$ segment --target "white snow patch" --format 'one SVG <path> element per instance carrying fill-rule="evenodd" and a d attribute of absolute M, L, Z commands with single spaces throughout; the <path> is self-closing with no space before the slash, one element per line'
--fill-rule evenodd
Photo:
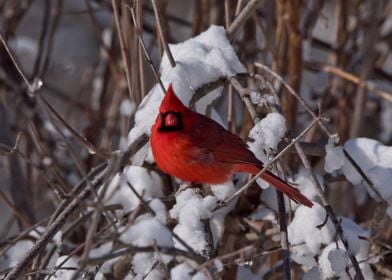
<path fill-rule="evenodd" d="M 211 190 L 214 195 L 217 199 L 221 201 L 225 200 L 229 198 L 234 194 L 236 190 L 232 181 L 228 181 L 228 182 L 221 184 L 215 185 L 211 185 Z"/>
<path fill-rule="evenodd" d="M 173 247 L 172 235 L 169 229 L 156 218 L 149 214 L 145 214 L 145 215 L 138 217 L 133 225 L 128 228 L 121 236 L 120 239 L 122 242 L 142 247 L 156 245 L 166 247 Z"/>
<path fill-rule="evenodd" d="M 183 280 L 192 279 L 192 274 L 194 271 L 194 269 L 186 263 L 181 263 L 173 268 L 170 272 L 171 278 L 173 280 Z"/>
<path fill-rule="evenodd" d="M 326 154 L 325 159 L 324 168 L 326 172 L 331 173 L 336 170 L 340 169 L 343 166 L 345 158 L 342 147 L 337 145 L 336 141 L 336 137 L 330 137 L 326 146 L 325 145 Z"/>
<path fill-rule="evenodd" d="M 162 202 L 157 199 L 153 199 L 148 205 L 152 208 L 156 215 L 149 214 L 145 214 L 137 218 L 133 225 L 132 225 L 124 231 L 120 237 L 120 240 L 125 243 L 131 244 L 135 246 L 144 247 L 150 246 L 173 247 L 174 245 L 172 238 L 172 234 L 168 228 L 165 225 L 167 213 L 165 207 Z M 134 257 L 132 261 L 133 266 L 138 278 L 149 279 L 162 279 L 165 277 L 160 270 L 160 265 L 154 267 L 155 262 L 162 261 L 166 264 L 172 260 L 172 256 L 153 252 L 155 253 L 137 253 Z"/>
<path fill-rule="evenodd" d="M 111 242 L 106 242 L 101 245 L 98 247 L 91 250 L 90 249 L 89 256 L 90 258 L 94 258 L 101 257 L 105 255 L 106 255 L 112 251 L 113 247 L 113 242 L 109 241 Z"/>
<path fill-rule="evenodd" d="M 257 158 L 264 162 L 268 161 L 267 155 L 265 153 L 265 149 L 276 149 L 283 136 L 284 136 L 287 130 L 285 118 L 281 114 L 277 113 L 270 113 L 253 127 L 249 133 L 249 137 L 255 140 L 247 143 L 251 151 L 255 154 Z"/>
<path fill-rule="evenodd" d="M 56 267 L 62 264 L 62 266 L 57 269 L 55 274 L 53 275 L 54 279 L 70 280 L 73 279 L 75 272 L 79 266 L 77 260 L 74 256 L 70 257 L 68 255 L 64 255 L 60 257 L 59 257 L 56 262 Z M 62 263 L 65 261 L 64 265 Z M 67 261 L 64 260 L 68 259 L 67 260 Z"/>
<path fill-rule="evenodd" d="M 323 251 L 319 259 L 319 265 L 321 274 L 323 279 L 330 278 L 336 276 L 344 276 L 346 268 L 348 264 L 348 257 L 347 253 L 343 250 L 337 248 L 335 243 L 332 243 L 326 247 Z"/>
<path fill-rule="evenodd" d="M 275 212 L 270 209 L 260 205 L 253 213 L 250 217 L 253 220 L 266 220 L 270 221 L 275 225 L 277 225 L 277 222 Z"/>
<path fill-rule="evenodd" d="M 319 259 L 318 268 L 321 274 L 321 279 L 327 279 L 337 277 L 340 279 L 349 279 L 346 273 L 347 267 L 352 277 L 356 274 L 350 262 L 348 254 L 341 240 L 337 242 L 333 241 L 322 250 Z M 355 256 L 366 279 L 373 279 L 373 273 L 369 265 L 373 260 L 369 259 L 369 252 L 370 242 L 359 238 L 358 236 L 369 237 L 371 233 L 364 230 L 354 222 L 348 218 L 342 217 L 341 220 L 341 225 L 343 229 L 344 235 L 348 243 L 349 252 Z M 312 269 L 317 269 L 316 266 Z"/>
<path fill-rule="evenodd" d="M 320 229 L 316 227 L 325 222 L 326 217 L 326 213 L 323 207 L 317 203 L 314 203 L 314 207 L 310 208 L 303 206 L 299 206 L 295 213 L 294 220 L 288 225 L 288 231 L 289 239 L 292 244 L 299 244 L 304 242 L 306 244 L 294 246 L 292 250 L 292 257 L 297 263 L 302 264 L 309 268 L 310 268 L 316 265 L 314 258 L 315 256 L 320 254 L 322 245 L 330 244 L 333 240 L 335 230 L 332 222 L 328 219 L 325 225 L 323 225 Z"/>
<path fill-rule="evenodd" d="M 250 98 L 252 103 L 259 106 L 265 103 L 265 100 L 260 92 L 254 91 L 253 90 L 250 94 Z"/>
<path fill-rule="evenodd" d="M 30 240 L 20 240 L 15 244 L 11 247 L 9 249 L 6 253 L 3 258 L 0 259 L 0 268 L 2 269 L 6 269 L 14 266 L 25 257 L 26 253 L 31 249 L 34 244 L 34 242 Z"/>
<path fill-rule="evenodd" d="M 123 175 L 117 174 L 111 181 L 105 194 L 104 201 L 105 205 L 114 204 L 119 204 L 123 207 L 123 211 L 128 212 L 135 209 L 139 204 L 140 202 L 138 198 L 129 187 L 128 182 L 132 185 L 139 195 L 143 196 L 144 199 L 153 198 L 163 196 L 161 185 L 161 180 L 159 176 L 156 172 L 137 166 L 127 166 L 123 171 Z"/>
<path fill-rule="evenodd" d="M 136 272 L 137 276 L 129 279 L 145 279 L 150 280 L 165 279 L 165 276 L 159 268 L 160 266 L 154 263 L 162 259 L 166 265 L 172 258 L 162 254 L 161 253 L 159 257 L 156 253 L 138 253 L 134 255 L 132 260 L 133 268 L 134 272 Z"/>
<path fill-rule="evenodd" d="M 302 280 L 317 280 L 321 279 L 321 277 L 319 269 L 316 267 L 311 268 L 311 269 L 304 273 Z"/>
<path fill-rule="evenodd" d="M 386 146 L 375 140 L 366 138 L 357 138 L 346 141 L 344 147 L 373 183 L 376 189 L 384 201 L 388 203 L 389 206 L 387 210 L 388 215 L 392 218 L 392 189 L 390 184 L 392 181 L 392 147 Z M 377 201 L 381 201 L 379 197 L 364 181 L 361 175 L 356 170 L 348 160 L 345 160 L 343 168 L 344 175 L 352 184 L 356 185 L 365 184 L 366 187 L 370 196 Z"/>
<path fill-rule="evenodd" d="M 170 211 L 170 216 L 178 221 L 178 222 L 173 231 L 180 236 L 184 240 L 186 240 L 187 244 L 193 248 L 193 249 L 201 254 L 207 245 L 205 238 L 204 224 L 201 220 L 211 219 L 212 215 L 211 211 L 214 209 L 217 204 L 217 199 L 213 196 L 208 196 L 203 198 L 194 190 L 189 188 L 182 190 L 180 189 L 176 196 L 176 200 L 177 202 Z M 177 241 L 175 241 L 175 247 L 181 249 L 186 249 Z"/>
<path fill-rule="evenodd" d="M 208 279 L 204 273 L 195 271 L 190 265 L 186 263 L 183 263 L 176 266 L 172 269 L 171 268 L 170 275 L 172 280 L 206 280 Z"/>

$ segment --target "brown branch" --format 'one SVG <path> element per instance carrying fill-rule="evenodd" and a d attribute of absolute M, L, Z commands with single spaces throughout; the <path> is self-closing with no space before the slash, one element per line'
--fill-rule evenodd
<path fill-rule="evenodd" d="M 118 7 L 116 3 L 117 2 L 116 0 L 112 0 L 112 5 L 115 24 L 119 39 L 121 52 L 125 67 L 126 78 L 129 96 L 130 99 L 133 100 L 133 94 L 132 92 L 131 77 L 129 59 L 128 55 L 129 51 L 127 46 L 125 42 L 124 36 L 121 28 L 119 16 Z"/>
<path fill-rule="evenodd" d="M 165 51 L 170 63 L 173 68 L 176 66 L 176 63 L 174 59 L 170 49 L 167 41 L 166 34 L 163 30 L 162 26 L 162 22 L 160 14 L 157 7 L 156 0 L 151 0 L 153 6 L 154 12 L 155 17 L 159 36 L 164 47 Z"/>
<path fill-rule="evenodd" d="M 361 67 L 360 80 L 366 81 L 371 74 L 375 60 L 375 44 L 377 40 L 378 36 L 379 21 L 382 13 L 383 5 L 383 1 L 379 0 L 368 0 L 366 4 L 366 0 L 364 5 L 370 8 L 370 11 L 366 20 L 369 22 L 369 26 L 364 28 L 363 49 L 364 60 Z M 361 130 L 364 114 L 364 106 L 366 101 L 367 95 L 367 91 L 366 87 L 361 83 L 358 87 L 356 92 L 355 99 L 353 118 L 350 127 L 350 136 L 355 137 L 359 135 Z"/>
<path fill-rule="evenodd" d="M 175 257 L 179 256 L 184 257 L 196 262 L 200 263 L 204 263 L 204 258 L 195 259 L 195 256 L 186 251 L 185 251 L 171 247 L 157 246 L 152 246 L 142 247 L 130 245 L 127 245 L 127 248 L 121 249 L 109 254 L 105 255 L 101 257 L 93 258 L 88 259 L 88 265 L 97 265 L 103 263 L 108 260 L 116 258 L 122 256 L 134 253 L 139 253 L 143 252 L 148 253 L 155 253 L 157 248 L 160 253 L 170 255 Z"/>
<path fill-rule="evenodd" d="M 152 59 L 151 59 L 150 55 L 147 50 L 142 37 L 141 34 L 138 34 L 139 42 L 141 47 L 143 51 L 146 62 L 150 65 L 150 67 L 152 70 L 157 82 L 160 84 L 161 88 L 164 93 L 166 92 L 166 90 L 160 78 L 159 72 L 158 71 L 153 63 Z M 134 24 L 136 29 L 139 30 L 140 28 L 138 25 L 137 19 L 136 18 L 134 9 L 130 7 L 127 7 L 130 9 L 132 18 Z"/>
<path fill-rule="evenodd" d="M 251 15 L 258 7 L 258 6 L 261 2 L 261 0 L 252 0 L 248 2 L 248 3 L 238 15 L 234 20 L 229 27 L 227 31 L 229 39 L 233 39 L 234 38 L 236 33 L 239 29 L 246 21 Z"/>
<path fill-rule="evenodd" d="M 328 73 L 330 73 L 356 84 L 359 86 L 365 86 L 368 91 L 373 93 L 378 96 L 390 102 L 392 102 L 392 93 L 383 90 L 379 88 L 376 84 L 371 81 L 362 80 L 358 77 L 357 76 L 342 69 L 337 67 L 327 65 L 322 67 L 322 70 Z"/>

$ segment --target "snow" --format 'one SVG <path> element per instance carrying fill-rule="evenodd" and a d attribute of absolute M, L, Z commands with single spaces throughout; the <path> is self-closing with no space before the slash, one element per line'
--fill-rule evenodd
<path fill-rule="evenodd" d="M 389 184 L 392 180 L 392 147 L 385 146 L 376 140 L 365 138 L 355 138 L 347 141 L 344 145 L 344 147 L 373 183 L 378 192 L 381 196 L 383 200 L 387 202 L 389 206 L 387 210 L 388 215 L 392 218 L 392 189 Z M 345 176 L 353 185 L 365 184 L 370 196 L 377 201 L 381 201 L 377 194 L 363 182 L 363 178 L 356 170 L 348 160 L 345 160 L 342 170 Z"/>
<path fill-rule="evenodd" d="M 256 91 L 252 91 L 250 94 L 250 98 L 252 103 L 258 105 L 264 103 L 264 100 L 261 94 L 262 93 L 260 93 Z"/>
<path fill-rule="evenodd" d="M 136 108 L 136 107 L 135 103 L 131 101 L 127 98 L 123 100 L 122 101 L 120 105 L 120 114 L 125 117 L 130 117 L 134 112 Z"/>
<path fill-rule="evenodd" d="M 250 217 L 253 220 L 266 220 L 270 221 L 274 224 L 277 225 L 277 222 L 275 213 L 270 209 L 260 205 L 253 213 Z"/>
<path fill-rule="evenodd" d="M 255 155 L 258 159 L 265 163 L 269 162 L 267 151 L 271 149 L 276 149 L 279 143 L 285 134 L 287 130 L 286 123 L 284 116 L 278 113 L 273 112 L 268 114 L 268 115 L 256 124 L 254 126 L 249 133 L 249 137 L 250 141 L 246 142 L 249 148 Z M 269 184 L 261 179 L 257 179 L 256 181 L 260 187 L 264 189 L 268 188 Z"/>
<path fill-rule="evenodd" d="M 155 216 L 149 213 L 138 217 L 134 223 L 130 227 L 126 228 L 120 237 L 122 242 L 136 246 L 145 247 L 151 246 L 172 247 L 174 245 L 171 232 L 165 225 L 167 214 L 164 204 L 156 198 L 149 203 L 150 206 L 156 214 Z M 161 254 L 158 251 L 153 253 L 136 253 L 132 261 L 134 271 L 138 274 L 137 277 L 148 279 L 163 279 L 163 275 L 158 266 L 154 266 L 156 261 L 161 261 L 165 264 L 169 263 L 172 259 L 172 257 L 167 255 Z"/>
<path fill-rule="evenodd" d="M 211 190 L 214 195 L 218 200 L 223 201 L 229 198 L 234 194 L 236 190 L 232 181 L 230 181 L 223 184 L 215 185 L 213 185 L 211 186 Z"/>
<path fill-rule="evenodd" d="M 277 100 L 277 99 L 274 95 L 270 94 L 264 94 L 263 96 L 264 100 L 266 100 L 269 104 L 273 104 L 277 105 L 279 104 L 279 100 Z"/>
<path fill-rule="evenodd" d="M 243 266 L 239 266 L 237 270 L 237 272 L 236 279 L 240 279 L 255 280 L 261 279 L 260 275 L 258 275 L 252 272 L 253 271 L 249 268 L 251 267 Z"/>
<path fill-rule="evenodd" d="M 113 242 L 108 242 L 104 243 L 100 246 L 89 251 L 89 258 L 96 258 L 101 257 L 105 255 L 106 255 L 112 251 L 113 247 Z"/>
<path fill-rule="evenodd" d="M 336 248 L 336 243 L 332 243 L 326 247 L 323 251 L 319 259 L 320 270 L 322 278 L 323 279 L 331 278 L 335 276 L 339 276 L 344 277 L 345 271 L 348 264 L 348 257 L 347 253 L 343 250 Z"/>
<path fill-rule="evenodd" d="M 74 274 L 78 267 L 78 262 L 75 256 L 70 257 L 67 255 L 63 255 L 57 259 L 56 266 L 62 265 L 63 266 L 59 267 L 53 277 L 55 279 L 69 280 L 73 279 Z M 63 265 L 62 263 L 67 259 L 67 260 Z"/>
<path fill-rule="evenodd" d="M 248 137 L 255 141 L 248 141 L 248 145 L 250 150 L 255 154 L 258 159 L 264 162 L 268 162 L 268 158 L 265 149 L 276 149 L 280 141 L 287 131 L 285 118 L 281 114 L 277 113 L 270 113 L 254 126 L 251 130 Z"/>
<path fill-rule="evenodd" d="M 209 196 L 203 197 L 194 190 L 189 188 L 181 189 L 181 187 L 176 196 L 176 203 L 170 211 L 170 217 L 178 221 L 178 222 L 173 231 L 177 234 L 184 240 L 186 240 L 187 244 L 193 248 L 196 252 L 203 253 L 207 245 L 205 238 L 205 234 L 204 225 L 201 220 L 211 219 L 212 215 L 212 211 L 217 204 L 217 199 L 213 196 Z M 181 249 L 185 249 L 184 246 L 177 241 L 175 241 L 175 247 Z"/>
<path fill-rule="evenodd" d="M 223 228 L 225 216 L 235 207 L 236 200 L 231 201 L 228 205 L 217 210 L 213 211 L 218 204 L 218 200 L 224 199 L 232 195 L 235 190 L 231 181 L 225 184 L 211 186 L 211 191 L 218 196 L 214 196 L 210 195 L 203 197 L 199 194 L 197 190 L 190 188 L 186 185 L 181 185 L 179 190 L 176 194 L 176 203 L 170 211 L 170 218 L 177 220 L 178 224 L 174 227 L 173 231 L 197 252 L 204 254 L 207 244 L 206 237 L 205 226 L 202 220 L 208 220 L 209 225 L 213 236 L 213 245 L 216 246 L 219 239 L 222 236 L 224 228 Z M 175 240 L 175 248 L 184 249 L 183 245 Z"/>
<path fill-rule="evenodd" d="M 321 277 L 319 269 L 317 267 L 313 267 L 305 273 L 304 274 L 302 280 L 317 280 L 321 279 Z"/>
<path fill-rule="evenodd" d="M 13 267 L 20 261 L 24 258 L 27 252 L 32 248 L 35 243 L 29 239 L 23 239 L 25 240 L 20 240 L 11 246 L 0 259 L 0 270 L 4 270 Z M 43 232 L 45 232 L 46 228 L 42 226 L 38 226 L 29 232 L 29 237 L 36 239 L 40 238 Z M 55 234 L 52 241 L 48 246 L 50 248 L 56 245 L 59 249 L 62 243 L 61 239 L 62 237 L 62 232 L 60 231 Z M 55 250 L 52 255 L 49 261 L 48 268 L 53 267 L 57 260 L 59 255 L 59 250 Z"/>
<path fill-rule="evenodd" d="M 294 220 L 288 225 L 288 232 L 290 243 L 297 245 L 292 247 L 292 252 L 291 256 L 294 261 L 302 265 L 309 270 L 304 276 L 304 279 L 325 279 L 335 277 L 341 277 L 338 279 L 347 279 L 346 268 L 350 266 L 350 274 L 355 276 L 355 272 L 351 266 L 348 254 L 341 240 L 335 241 L 335 229 L 330 219 L 319 229 L 316 227 L 325 222 L 326 213 L 323 207 L 316 202 L 312 208 L 299 206 L 295 212 Z M 363 229 L 353 221 L 345 217 L 341 217 L 340 221 L 343 231 L 345 239 L 347 240 L 349 252 L 356 257 L 364 274 L 368 276 L 364 279 L 373 279 L 373 274 L 368 262 L 370 242 L 359 238 L 361 236 L 366 238 L 370 237 L 370 232 Z M 301 246 L 296 244 L 306 243 Z M 318 255 L 318 263 L 315 262 Z"/>
<path fill-rule="evenodd" d="M 187 264 L 185 262 L 174 267 L 171 271 L 171 279 L 174 280 L 182 280 L 191 279 L 191 274 L 193 273 L 194 269 Z"/>
<path fill-rule="evenodd" d="M 205 280 L 209 279 L 201 272 L 198 272 L 194 269 L 188 264 L 187 263 L 183 263 L 174 267 L 170 272 L 170 279 L 175 280 L 191 280 L 189 279 L 196 280 Z"/>
<path fill-rule="evenodd" d="M 363 190 L 367 190 L 368 194 L 374 199 L 379 202 L 381 197 L 389 206 L 387 210 L 388 215 L 392 218 L 392 189 L 389 184 L 392 180 L 392 147 L 386 146 L 374 139 L 362 138 L 354 138 L 349 140 L 344 144 L 344 148 L 350 155 L 372 182 L 379 195 L 365 182 L 363 178 L 350 162 L 344 156 L 342 147 L 334 147 L 334 139 L 329 139 L 326 149 L 327 153 L 325 163 L 325 171 L 330 172 L 337 171 L 343 173 L 345 176 L 356 188 L 354 192 L 357 197 L 357 202 L 362 206 L 366 201 Z"/>
<path fill-rule="evenodd" d="M 380 139 L 385 142 L 390 142 L 392 139 L 392 103 L 390 102 L 381 102 L 381 114 L 380 119 L 381 117 L 380 123 L 381 127 L 380 132 Z"/>
<path fill-rule="evenodd" d="M 346 271 L 348 267 L 350 274 L 354 276 L 355 272 L 352 266 L 347 252 L 341 240 L 335 241 L 331 239 L 330 242 L 323 242 L 326 246 L 319 251 L 318 265 L 313 261 L 310 263 L 299 263 L 304 264 L 309 268 L 313 267 L 304 275 L 304 279 L 329 279 L 337 276 L 340 279 L 349 279 Z M 361 227 L 351 220 L 345 217 L 341 217 L 340 220 L 344 235 L 348 243 L 349 248 L 349 252 L 355 256 L 366 279 L 373 279 L 373 274 L 369 265 L 371 261 L 369 261 L 369 252 L 370 242 L 359 238 L 359 236 L 366 237 L 370 237 L 370 232 L 362 229 Z M 298 262 L 294 257 L 292 258 Z"/>
<path fill-rule="evenodd" d="M 295 176 L 292 182 L 295 187 L 310 200 L 314 200 L 318 197 L 318 193 L 311 179 L 311 176 L 309 172 L 306 168 L 301 168 Z M 324 186 L 324 181 L 322 176 L 318 174 L 316 174 L 316 178 L 322 187 Z"/>
<path fill-rule="evenodd" d="M 8 250 L 3 258 L 0 258 L 0 268 L 3 270 L 16 265 L 25 255 L 27 251 L 31 249 L 34 244 L 34 242 L 30 240 L 20 240 L 15 244 Z"/>
<path fill-rule="evenodd" d="M 165 247 L 172 247 L 173 245 L 171 233 L 166 226 L 159 222 L 158 220 L 149 218 L 143 216 L 138 218 L 137 222 L 122 234 L 120 238 L 122 242 L 135 245 L 144 247 L 154 245 L 154 244 Z"/>
<path fill-rule="evenodd" d="M 163 276 L 162 272 L 156 268 L 160 266 L 155 266 L 155 262 L 159 260 L 156 255 L 155 253 L 139 253 L 135 254 L 132 260 L 133 267 L 133 271 L 137 274 L 136 277 L 129 278 L 132 279 L 144 279 L 149 280 L 164 279 L 164 274 Z"/>
<path fill-rule="evenodd" d="M 122 242 L 142 247 L 156 245 L 164 247 L 173 247 L 172 235 L 169 229 L 164 224 L 159 221 L 159 219 L 149 214 L 145 214 L 137 218 L 134 224 L 132 225 L 124 231 L 120 238 Z"/>
<path fill-rule="evenodd" d="M 329 251 L 328 255 L 328 259 L 331 265 L 331 269 L 336 273 L 340 273 L 344 272 L 347 265 L 348 261 L 349 260 L 348 255 L 344 250 L 338 249 L 333 249 Z"/>
<path fill-rule="evenodd" d="M 160 69 L 161 75 L 161 79 L 166 89 L 170 83 L 173 83 L 174 90 L 181 101 L 187 106 L 196 89 L 206 84 L 217 80 L 223 77 L 228 77 L 246 70 L 237 57 L 234 50 L 226 36 L 225 28 L 212 25 L 209 29 L 197 36 L 179 44 L 171 44 L 170 48 L 174 56 L 176 63 L 176 67 L 172 68 L 165 54 L 163 57 Z M 159 106 L 163 98 L 164 94 L 159 84 L 156 84 L 142 101 L 135 115 L 135 126 L 131 130 L 128 136 L 129 144 L 133 143 L 138 137 L 144 134 L 150 135 L 150 129 L 155 120 Z M 196 108 L 198 112 L 204 113 L 208 105 L 221 95 L 223 87 L 220 87 L 201 99 L 196 104 Z M 150 149 L 145 149 L 134 156 L 138 163 L 142 162 L 146 157 L 149 162 L 153 162 Z M 217 114 L 212 113 L 212 118 L 216 118 Z"/>
<path fill-rule="evenodd" d="M 319 229 L 317 227 L 325 222 L 326 217 L 326 213 L 323 207 L 319 203 L 314 203 L 314 207 L 310 208 L 303 206 L 299 206 L 295 213 L 294 218 L 288 227 L 288 235 L 291 244 L 299 244 L 304 242 L 305 244 L 301 245 L 297 245 L 292 248 L 292 259 L 298 263 L 310 268 L 316 265 L 314 258 L 315 256 L 320 254 L 322 245 L 328 245 L 333 241 L 335 230 L 332 223 L 329 218 L 325 225 Z"/>
<path fill-rule="evenodd" d="M 214 261 L 213 262 L 217 272 L 222 272 L 224 268 L 224 266 L 222 262 L 218 259 L 214 259 Z"/>
<path fill-rule="evenodd" d="M 331 173 L 336 170 L 340 169 L 343 166 L 345 158 L 342 147 L 337 145 L 338 140 L 337 137 L 330 137 L 326 146 L 325 145 L 326 154 L 325 159 L 324 168 L 326 172 Z"/>
<path fill-rule="evenodd" d="M 166 223 L 168 215 L 166 208 L 166 207 L 161 200 L 157 199 L 154 199 L 149 202 L 149 206 L 155 213 L 155 218 L 160 222 L 164 224 Z"/>
<path fill-rule="evenodd" d="M 133 192 L 129 186 L 128 181 L 138 193 L 140 195 L 142 195 L 145 200 L 149 198 L 159 197 L 163 196 L 161 185 L 161 180 L 159 176 L 156 172 L 137 166 L 127 166 L 123 171 L 123 175 L 117 174 L 111 181 L 105 194 L 104 201 L 105 205 L 119 204 L 123 207 L 123 211 L 128 212 L 135 209 L 139 204 L 140 202 L 138 198 Z"/>

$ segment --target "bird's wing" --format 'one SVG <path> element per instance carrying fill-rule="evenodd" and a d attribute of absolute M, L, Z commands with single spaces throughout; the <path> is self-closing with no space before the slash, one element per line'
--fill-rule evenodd
<path fill-rule="evenodd" d="M 247 146 L 240 137 L 230 132 L 214 121 L 202 115 L 200 115 L 197 123 L 193 126 L 191 135 L 193 139 L 193 143 L 196 143 L 197 148 L 205 151 L 206 152 L 212 153 L 214 160 L 227 163 L 236 164 L 242 164 L 242 163 L 255 165 L 259 166 L 261 163 L 248 148 Z"/>

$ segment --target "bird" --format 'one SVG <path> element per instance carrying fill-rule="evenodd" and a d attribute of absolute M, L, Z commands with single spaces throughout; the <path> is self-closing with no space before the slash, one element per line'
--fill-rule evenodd
<path fill-rule="evenodd" d="M 160 105 L 158 114 L 152 127 L 150 141 L 152 153 L 155 161 L 160 170 L 183 181 L 193 184 L 208 184 L 213 185 L 225 183 L 230 180 L 235 172 L 249 173 L 255 175 L 263 168 L 263 164 L 248 148 L 241 138 L 227 130 L 215 121 L 186 107 L 175 94 L 171 82 Z M 298 190 L 268 170 L 262 174 L 261 178 L 276 188 L 298 204 L 302 204 L 308 207 L 312 207 L 313 203 Z"/>

